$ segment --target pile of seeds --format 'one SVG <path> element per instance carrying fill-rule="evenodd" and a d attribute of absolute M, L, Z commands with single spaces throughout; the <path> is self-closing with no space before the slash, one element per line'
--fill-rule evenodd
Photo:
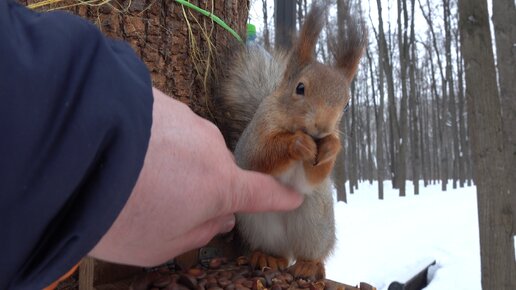
<path fill-rule="evenodd" d="M 206 263 L 206 266 L 198 265 L 185 271 L 170 270 L 169 268 L 160 268 L 136 278 L 131 285 L 131 290 L 298 290 L 302 289 L 307 290 L 320 290 L 331 289 L 324 280 L 317 281 L 313 281 L 302 279 L 295 279 L 292 275 L 285 271 L 280 271 L 269 269 L 255 270 L 249 265 L 246 257 L 239 257 L 233 262 L 229 262 L 224 258 L 215 258 Z"/>

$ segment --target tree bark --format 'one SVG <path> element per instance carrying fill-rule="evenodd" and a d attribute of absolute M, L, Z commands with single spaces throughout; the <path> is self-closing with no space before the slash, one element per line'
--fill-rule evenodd
<path fill-rule="evenodd" d="M 429 57 L 431 73 L 430 72 L 431 80 L 431 103 L 432 105 L 430 109 L 432 116 L 432 126 L 434 129 L 432 133 L 433 149 L 434 147 L 433 162 L 434 166 L 432 176 L 433 181 L 440 179 L 441 166 L 440 159 L 442 145 L 441 122 L 440 113 L 439 98 L 437 90 L 437 84 L 435 76 L 435 70 L 433 58 L 433 53 L 431 49 L 429 49 Z"/>
<path fill-rule="evenodd" d="M 275 49 L 288 50 L 292 45 L 292 39 L 296 30 L 296 0 L 275 0 Z"/>
<path fill-rule="evenodd" d="M 383 137 L 384 123 L 383 119 L 384 95 L 384 88 L 383 81 L 384 83 L 383 71 L 381 67 L 381 61 L 379 58 L 378 74 L 379 72 L 378 88 L 380 105 L 377 108 L 376 101 L 376 96 L 375 92 L 374 85 L 375 80 L 373 71 L 373 62 L 368 48 L 366 52 L 367 57 L 370 71 L 372 88 L 372 96 L 374 107 L 375 112 L 376 134 L 376 159 L 377 167 L 378 197 L 382 201 L 384 198 L 383 182 L 384 178 L 384 160 Z"/>
<path fill-rule="evenodd" d="M 456 111 L 455 97 L 454 78 L 452 68 L 452 54 L 451 45 L 452 41 L 451 24 L 451 13 L 450 0 L 443 0 L 444 19 L 445 31 L 445 40 L 446 62 L 446 76 L 448 87 L 448 104 L 451 121 L 451 138 L 447 138 L 453 153 L 451 160 L 452 164 L 452 171 L 453 189 L 457 188 L 457 183 L 460 174 L 459 169 L 459 157 L 460 155 L 457 120 Z"/>
<path fill-rule="evenodd" d="M 488 16 L 487 4 L 485 0 L 459 0 L 459 7 L 461 42 L 461 49 L 465 62 L 466 90 L 470 127 L 469 133 L 472 143 L 477 192 L 480 234 L 482 281 L 482 289 L 516 289 L 516 265 L 513 240 L 512 218 L 510 179 L 514 179 L 514 172 L 509 173 L 506 155 L 503 148 L 506 144 L 504 140 L 501 107 L 498 93 Z"/>
<path fill-rule="evenodd" d="M 397 180 L 399 189 L 399 196 L 406 196 L 406 177 L 408 138 L 408 119 L 407 121 L 408 113 L 407 73 L 409 60 L 409 47 L 407 31 L 408 29 L 408 14 L 405 0 L 398 0 L 398 43 L 400 63 L 401 93 L 402 95 L 400 107 L 400 123 L 401 141 L 399 147 L 399 151 L 397 164 L 398 168 L 398 176 Z"/>
<path fill-rule="evenodd" d="M 389 119 L 389 128 L 391 136 L 389 140 L 391 177 L 392 179 L 393 188 L 398 188 L 397 156 L 398 156 L 400 142 L 399 141 L 399 129 L 394 90 L 393 68 L 391 63 L 383 25 L 382 9 L 381 0 L 377 0 L 379 22 L 379 26 L 378 36 L 380 44 L 380 56 L 382 63 L 382 67 L 384 71 L 387 82 L 388 105 Z"/>
<path fill-rule="evenodd" d="M 270 40 L 270 34 L 268 24 L 268 9 L 267 2 L 266 0 L 262 0 L 262 7 L 263 19 L 264 31 L 263 35 L 264 41 L 264 48 L 268 51 L 272 50 L 271 49 Z"/>
<path fill-rule="evenodd" d="M 369 181 L 371 185 L 373 182 L 373 169 L 372 144 L 371 123 L 370 118 L 371 120 L 370 111 L 371 113 L 371 108 L 369 100 L 369 94 L 366 89 L 365 97 L 365 107 L 366 129 L 366 136 L 367 156 L 367 160 L 365 161 L 367 165 L 365 172 L 365 176 Z M 372 81 L 371 87 L 373 98 L 375 94 L 374 89 L 374 85 Z M 367 89 L 368 88 L 367 81 L 367 77 L 364 83 Z M 373 79 L 372 75 L 370 79 Z"/>
<path fill-rule="evenodd" d="M 348 168 L 349 174 L 349 178 L 350 194 L 353 194 L 356 187 L 358 183 L 357 180 L 358 155 L 357 142 L 357 129 L 356 131 L 357 123 L 357 119 L 356 115 L 357 105 L 356 81 L 353 81 L 351 85 L 351 101 L 350 105 L 351 119 L 351 124 L 348 136 L 348 141 L 350 153 L 349 165 Z"/>
<path fill-rule="evenodd" d="M 458 34 L 457 32 L 456 41 L 456 52 L 457 58 L 456 58 L 458 90 L 458 106 L 459 128 L 460 141 L 459 172 L 459 183 L 460 187 L 464 187 L 466 179 L 471 179 L 470 169 L 471 167 L 469 161 L 472 158 L 469 154 L 469 143 L 467 138 L 465 108 L 466 104 L 465 103 L 463 73 L 463 63 L 462 56 L 460 53 Z"/>
<path fill-rule="evenodd" d="M 335 185 L 337 193 L 337 200 L 347 202 L 347 194 L 345 184 L 347 177 L 346 167 L 349 163 L 348 160 L 350 160 L 349 155 L 345 153 L 350 150 L 349 146 L 346 146 L 346 143 L 350 145 L 350 140 L 346 135 L 347 129 L 347 125 L 350 119 L 349 116 L 349 112 L 345 112 L 340 124 L 340 128 L 339 128 L 341 140 L 342 149 L 337 158 L 335 166 L 334 173 Z M 347 12 L 348 6 L 342 1 L 337 1 L 337 20 L 338 34 L 343 36 L 345 25 L 345 19 Z M 338 37 L 338 41 L 342 40 Z"/>
<path fill-rule="evenodd" d="M 419 146 L 418 119 L 418 104 L 417 100 L 418 90 L 416 86 L 416 65 L 417 61 L 416 57 L 415 36 L 414 20 L 415 20 L 414 10 L 415 6 L 415 0 L 411 0 L 411 11 L 410 40 L 410 61 L 408 69 L 409 69 L 409 86 L 410 90 L 409 97 L 409 104 L 411 115 L 411 120 L 410 124 L 412 125 L 411 135 L 412 169 L 412 178 L 414 189 L 414 194 L 419 195 L 420 162 Z"/>
<path fill-rule="evenodd" d="M 500 88 L 500 97 L 502 108 L 503 125 L 506 149 L 507 159 L 509 165 L 508 172 L 516 172 L 516 75 L 516 8 L 513 0 L 498 0 L 493 2 L 493 19 L 496 43 L 497 60 L 497 64 Z M 516 178 L 510 178 L 510 184 L 509 189 L 512 196 L 513 234 L 516 234 Z"/>
<path fill-rule="evenodd" d="M 228 52 L 229 44 L 235 42 L 235 38 L 225 30 L 206 17 L 173 1 L 125 0 L 113 1 L 99 6 L 79 5 L 67 9 L 73 13 L 91 21 L 107 36 L 128 42 L 149 68 L 154 86 L 171 96 L 189 105 L 195 112 L 204 117 L 211 119 L 210 108 L 211 96 L 213 92 L 212 82 L 213 76 L 223 70 L 225 64 L 221 63 L 216 67 L 215 59 L 222 59 Z M 242 36 L 245 36 L 245 25 L 247 20 L 248 6 L 248 1 L 212 1 L 190 0 L 191 3 L 213 13 L 222 19 Z M 66 1 L 58 5 L 76 4 L 77 1 Z M 33 0 L 20 1 L 26 4 L 38 2 Z M 43 11 L 50 7 L 42 7 Z"/>
<path fill-rule="evenodd" d="M 443 69 L 436 36 L 432 19 L 431 9 L 429 0 L 427 0 L 428 14 L 424 9 L 420 0 L 418 0 L 423 15 L 428 24 L 431 33 L 432 45 L 436 54 L 439 71 L 441 78 L 441 82 L 442 102 L 439 102 L 439 96 L 435 94 L 438 110 L 442 110 L 442 112 L 438 112 L 438 124 L 439 152 L 439 158 L 440 162 L 439 166 L 440 170 L 441 187 L 443 191 L 446 191 L 448 178 L 448 144 L 446 141 L 448 140 L 447 127 L 445 126 L 447 117 L 447 80 Z"/>

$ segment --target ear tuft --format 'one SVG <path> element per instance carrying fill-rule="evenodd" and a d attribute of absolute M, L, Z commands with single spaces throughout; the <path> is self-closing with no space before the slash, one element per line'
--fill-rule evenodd
<path fill-rule="evenodd" d="M 336 47 L 334 50 L 334 54 L 336 61 L 336 65 L 339 69 L 343 70 L 346 77 L 350 83 L 355 75 L 362 56 L 368 43 L 368 35 L 366 26 L 361 15 L 358 17 L 351 15 L 351 10 L 348 1 L 342 0 L 338 0 L 339 12 L 344 14 L 337 17 L 342 20 L 338 24 L 338 33 Z"/>
<path fill-rule="evenodd" d="M 324 25 L 325 17 L 325 8 L 318 3 L 314 2 L 311 7 L 310 11 L 306 16 L 297 42 L 294 47 L 294 51 L 295 57 L 297 57 L 300 65 L 303 66 L 308 64 L 314 60 L 314 55 L 317 42 L 321 31 Z"/>
<path fill-rule="evenodd" d="M 292 48 L 289 53 L 289 57 L 284 76 L 286 80 L 290 81 L 302 70 L 308 65 L 314 61 L 315 50 L 319 35 L 324 25 L 325 17 L 325 7 L 314 1 L 309 12 L 306 16 L 299 35 Z"/>

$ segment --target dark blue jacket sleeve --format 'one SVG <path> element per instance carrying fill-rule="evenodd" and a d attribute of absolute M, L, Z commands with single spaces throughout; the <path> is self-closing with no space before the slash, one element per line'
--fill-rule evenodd
<path fill-rule="evenodd" d="M 64 12 L 34 13 L 10 0 L 0 0 L 0 289 L 41 289 L 60 277 L 90 251 L 110 227 L 126 202 L 141 170 L 149 139 L 152 119 L 152 90 L 149 72 L 127 44 L 104 38 L 97 28 L 86 21 Z"/>

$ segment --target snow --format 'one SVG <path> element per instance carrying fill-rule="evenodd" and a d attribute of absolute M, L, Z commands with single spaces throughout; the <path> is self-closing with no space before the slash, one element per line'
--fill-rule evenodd
<path fill-rule="evenodd" d="M 393 190 L 390 182 L 384 182 L 385 200 L 378 200 L 376 182 L 371 185 L 367 183 L 359 183 L 359 189 L 353 194 L 348 194 L 348 204 L 341 202 L 335 203 L 335 210 L 337 233 L 337 245 L 332 256 L 326 262 L 327 278 L 352 285 L 364 282 L 371 284 L 380 290 L 387 289 L 390 283 L 396 281 L 402 282 L 416 274 L 433 260 L 437 263 L 429 269 L 430 284 L 425 289 L 430 290 L 463 289 L 472 290 L 481 289 L 480 276 L 480 253 L 476 197 L 476 187 L 468 187 L 442 192 L 439 184 L 424 187 L 421 182 L 420 195 L 414 197 L 412 183 L 407 182 L 407 197 L 398 197 L 398 190 Z"/>

